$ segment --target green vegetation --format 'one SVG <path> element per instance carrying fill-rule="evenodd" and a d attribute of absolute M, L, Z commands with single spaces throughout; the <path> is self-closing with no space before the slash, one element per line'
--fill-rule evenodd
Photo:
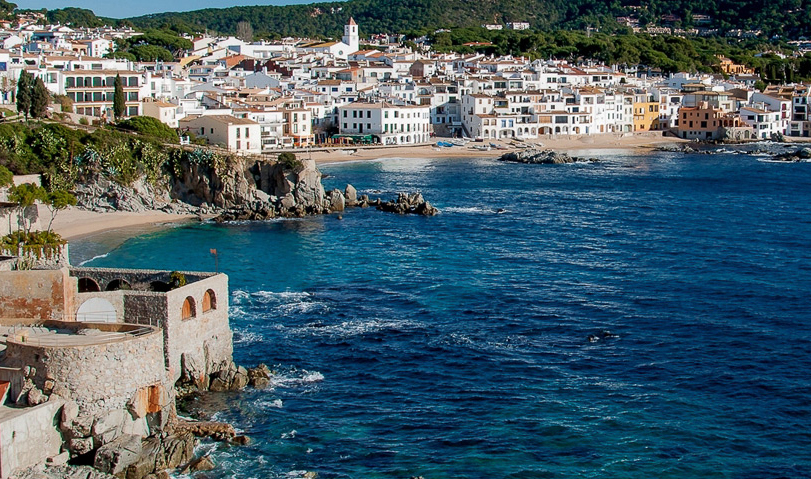
<path fill-rule="evenodd" d="M 13 16 L 12 12 L 17 8 L 16 4 L 8 2 L 5 0 L 0 0 L 0 19 L 8 19 Z"/>
<path fill-rule="evenodd" d="M 304 166 L 301 161 L 297 159 L 295 153 L 285 152 L 278 155 L 277 161 L 281 164 L 284 170 L 290 170 L 295 171 L 300 169 Z"/>
<path fill-rule="evenodd" d="M 187 284 L 187 280 L 184 274 L 180 272 L 176 271 L 172 271 L 170 274 L 170 282 L 169 282 L 171 289 L 176 289 L 186 285 Z"/>
<path fill-rule="evenodd" d="M 13 184 L 13 173 L 9 169 L 4 166 L 0 166 L 0 188 L 10 186 Z"/>
<path fill-rule="evenodd" d="M 92 132 L 72 129 L 60 124 L 43 124 L 7 123 L 0 124 L 0 166 L 6 167 L 15 174 L 43 174 L 45 187 L 50 191 L 64 190 L 71 191 L 77 182 L 86 180 L 94 176 L 103 176 L 123 185 L 131 185 L 140 178 L 156 186 L 165 184 L 172 175 L 179 177 L 183 174 L 183 163 L 194 164 L 222 174 L 230 158 L 203 149 L 185 150 L 178 147 L 167 147 L 168 133 L 171 132 L 172 144 L 176 143 L 177 136 L 171 129 L 167 130 L 157 126 L 150 118 L 136 117 L 121 123 L 126 128 L 144 133 L 144 137 L 113 129 L 99 128 Z"/>
<path fill-rule="evenodd" d="M 64 25 L 69 25 L 74 28 L 83 27 L 89 27 L 91 28 L 104 26 L 106 22 L 95 15 L 93 11 L 86 9 L 72 7 L 52 10 L 46 12 L 46 18 L 50 24 L 58 23 Z"/>
<path fill-rule="evenodd" d="M 21 70 L 17 83 L 17 89 L 16 102 L 17 110 L 25 116 L 27 120 L 31 106 L 33 78 L 26 70 Z"/>
<path fill-rule="evenodd" d="M 133 131 L 146 136 L 169 142 L 177 142 L 178 134 L 172 128 L 155 118 L 144 116 L 136 116 L 120 122 L 116 125 L 124 129 Z"/>
<path fill-rule="evenodd" d="M 126 105 L 125 104 L 125 99 L 122 82 L 120 74 L 116 74 L 114 81 L 114 87 L 113 110 L 115 119 L 121 119 L 124 115 Z"/>
<path fill-rule="evenodd" d="M 192 48 L 192 43 L 188 40 L 179 36 L 178 32 L 167 29 L 160 30 L 148 30 L 142 35 L 134 36 L 126 40 L 120 39 L 116 40 L 116 51 L 107 55 L 112 58 L 122 58 L 140 61 L 171 61 L 182 56 L 182 52 Z"/>
<path fill-rule="evenodd" d="M 18 224 L 23 224 L 23 231 L 27 234 L 30 228 L 30 223 L 26 223 L 25 212 L 26 208 L 32 206 L 37 200 L 41 201 L 45 199 L 46 193 L 45 189 L 32 183 L 27 183 L 15 186 L 12 186 L 9 190 L 8 199 L 17 205 Z"/>
<path fill-rule="evenodd" d="M 48 226 L 47 231 L 50 232 L 54 221 L 59 211 L 63 210 L 71 206 L 75 206 L 77 203 L 77 198 L 72 194 L 64 190 L 56 190 L 44 195 L 44 203 L 51 213 L 51 217 Z"/>
<path fill-rule="evenodd" d="M 503 24 L 514 21 L 528 21 L 533 29 L 541 31 L 566 30 L 584 30 L 588 27 L 596 28 L 605 33 L 614 33 L 623 29 L 614 18 L 618 16 L 638 16 L 642 25 L 655 22 L 665 14 L 673 14 L 681 18 L 673 26 L 688 28 L 695 26 L 694 15 L 703 14 L 712 16 L 712 22 L 706 26 L 724 31 L 734 28 L 762 30 L 766 39 L 775 34 L 796 37 L 811 34 L 811 3 L 807 0 L 775 0 L 765 3 L 758 0 L 657 0 L 649 2 L 606 0 L 501 0 L 497 2 L 477 2 L 465 0 L 353 0 L 343 3 L 320 3 L 300 5 L 236 7 L 155 14 L 128 19 L 140 28 L 163 28 L 169 26 L 177 30 L 206 30 L 235 35 L 239 22 L 249 22 L 256 30 L 257 37 L 292 36 L 318 37 L 322 35 L 341 36 L 346 19 L 352 16 L 359 24 L 363 33 L 429 31 L 439 28 L 477 27 L 485 23 Z M 342 10 L 333 12 L 339 5 Z"/>
<path fill-rule="evenodd" d="M 29 232 L 17 231 L 0 238 L 0 248 L 5 249 L 16 250 L 21 243 L 28 247 L 37 247 L 61 245 L 67 242 L 57 233 L 49 231 L 39 231 Z"/>

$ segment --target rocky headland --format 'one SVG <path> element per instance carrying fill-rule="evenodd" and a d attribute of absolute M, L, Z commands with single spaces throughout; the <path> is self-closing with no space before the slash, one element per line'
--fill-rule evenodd
<path fill-rule="evenodd" d="M 550 150 L 544 150 L 532 148 L 522 150 L 509 152 L 502 155 L 499 159 L 500 161 L 529 164 L 558 164 L 583 163 L 591 163 L 600 161 L 596 158 L 573 157 L 565 153 L 557 152 Z"/>
<path fill-rule="evenodd" d="M 388 201 L 359 194 L 351 184 L 342 190 L 325 191 L 322 182 L 322 174 L 313 160 L 297 160 L 293 165 L 247 157 L 233 157 L 227 164 L 217 167 L 189 161 L 181 162 L 165 183 L 153 184 L 141 178 L 129 185 L 123 185 L 101 174 L 90 175 L 75 187 L 79 208 L 99 212 L 122 211 L 139 212 L 160 210 L 167 213 L 190 214 L 212 217 L 216 222 L 263 220 L 282 217 L 296 217 L 343 212 L 348 208 L 360 208 L 375 207 L 381 211 L 432 216 L 439 211 L 425 200 L 420 193 L 402 193 L 396 199 Z"/>

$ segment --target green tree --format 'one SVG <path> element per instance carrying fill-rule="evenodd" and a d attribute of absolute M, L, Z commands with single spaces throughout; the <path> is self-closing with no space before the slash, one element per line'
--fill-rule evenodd
<path fill-rule="evenodd" d="M 71 206 L 75 206 L 77 203 L 77 198 L 69 192 L 64 190 L 56 190 L 46 194 L 44 201 L 51 214 L 51 217 L 48 225 L 47 232 L 51 232 L 53 223 L 59 211 L 63 210 Z"/>
<path fill-rule="evenodd" d="M 50 101 L 50 94 L 41 78 L 37 78 L 34 83 L 31 89 L 31 97 L 30 114 L 32 118 L 44 118 L 47 114 L 47 108 Z"/>
<path fill-rule="evenodd" d="M 32 91 L 33 77 L 26 71 L 22 69 L 17 84 L 17 95 L 16 104 L 18 113 L 23 114 L 27 121 L 32 102 Z"/>
<path fill-rule="evenodd" d="M 300 160 L 297 159 L 295 153 L 285 152 L 278 155 L 278 163 L 280 163 L 285 170 L 297 170 L 303 166 Z"/>
<path fill-rule="evenodd" d="M 125 111 L 125 98 L 123 88 L 123 84 L 119 74 L 117 74 L 114 83 L 113 111 L 116 119 L 123 118 Z"/>
<path fill-rule="evenodd" d="M 158 119 L 146 116 L 136 116 L 120 122 L 117 125 L 122 128 L 134 131 L 146 136 L 150 136 L 158 139 L 176 143 L 178 138 L 177 133 L 167 125 L 163 123 Z"/>
<path fill-rule="evenodd" d="M 27 235 L 30 228 L 30 223 L 26 221 L 25 214 L 25 210 L 32 205 L 38 200 L 44 200 L 46 195 L 45 190 L 41 187 L 31 183 L 27 183 L 16 186 L 9 189 L 9 200 L 17 205 L 18 224 L 18 231 L 21 224 L 24 231 Z"/>
<path fill-rule="evenodd" d="M 13 184 L 13 173 L 9 169 L 4 166 L 0 165 L 0 188 L 10 186 Z"/>

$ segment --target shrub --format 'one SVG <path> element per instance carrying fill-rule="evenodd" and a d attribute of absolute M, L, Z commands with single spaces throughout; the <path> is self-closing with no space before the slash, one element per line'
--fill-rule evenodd
<path fill-rule="evenodd" d="M 301 169 L 303 166 L 302 162 L 296 158 L 295 154 L 288 152 L 284 152 L 279 155 L 277 160 L 279 164 L 281 164 L 284 170 L 290 170 L 295 171 Z"/>
<path fill-rule="evenodd" d="M 120 122 L 119 121 L 118 126 L 124 129 L 136 132 L 143 135 L 177 143 L 178 137 L 177 132 L 157 119 L 146 116 L 136 116 Z"/>
<path fill-rule="evenodd" d="M 176 289 L 186 285 L 187 283 L 186 277 L 183 273 L 176 271 L 172 271 L 170 274 L 170 285 L 172 289 Z"/>
<path fill-rule="evenodd" d="M 84 125 L 89 125 L 89 122 L 87 118 L 85 117 L 81 117 L 79 120 L 79 124 Z"/>

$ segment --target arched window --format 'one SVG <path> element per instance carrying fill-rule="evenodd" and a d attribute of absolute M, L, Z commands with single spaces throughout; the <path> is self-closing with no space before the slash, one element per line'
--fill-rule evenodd
<path fill-rule="evenodd" d="M 202 312 L 204 313 L 217 308 L 216 301 L 216 296 L 213 290 L 209 289 L 204 294 L 202 302 Z"/>
<path fill-rule="evenodd" d="M 132 289 L 130 284 L 126 280 L 120 279 L 115 279 L 108 284 L 106 288 L 106 291 L 129 290 Z"/>
<path fill-rule="evenodd" d="M 187 320 L 193 318 L 196 314 L 196 307 L 194 299 L 191 297 L 187 297 L 184 301 L 182 308 L 182 316 L 181 316 L 183 320 Z"/>
<path fill-rule="evenodd" d="M 91 292 L 97 292 L 101 291 L 99 284 L 94 280 L 90 278 L 79 278 L 78 283 L 78 293 Z"/>

